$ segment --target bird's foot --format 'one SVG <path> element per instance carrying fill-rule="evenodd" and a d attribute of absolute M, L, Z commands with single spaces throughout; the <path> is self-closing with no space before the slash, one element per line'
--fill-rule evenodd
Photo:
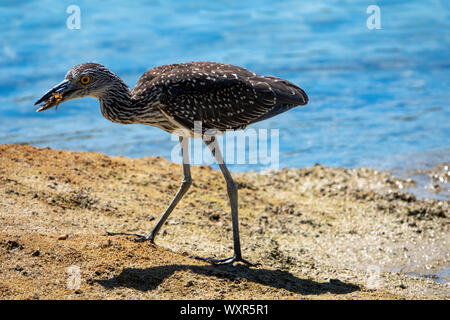
<path fill-rule="evenodd" d="M 258 266 L 262 264 L 258 263 L 252 263 L 242 258 L 241 256 L 234 255 L 231 257 L 221 259 L 207 258 L 206 258 L 195 256 L 191 257 L 193 258 L 204 261 L 208 262 L 214 265 L 231 265 L 235 262 L 241 262 L 248 266 Z"/>
<path fill-rule="evenodd" d="M 119 235 L 124 235 L 133 236 L 135 237 L 134 241 L 137 242 L 142 242 L 149 241 L 152 243 L 154 242 L 152 237 L 149 235 L 146 236 L 138 234 L 133 233 L 117 232 L 112 232 L 106 231 L 107 235 L 112 235 L 110 236 Z"/>

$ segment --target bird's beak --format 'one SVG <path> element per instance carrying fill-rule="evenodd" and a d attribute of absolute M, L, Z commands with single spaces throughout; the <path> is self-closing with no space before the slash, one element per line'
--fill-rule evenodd
<path fill-rule="evenodd" d="M 44 102 L 36 112 L 40 112 L 56 106 L 56 107 L 61 103 L 65 101 L 68 96 L 72 93 L 77 90 L 72 84 L 69 80 L 65 80 L 55 86 L 47 92 L 37 101 L 36 101 L 34 105 L 37 105 Z"/>

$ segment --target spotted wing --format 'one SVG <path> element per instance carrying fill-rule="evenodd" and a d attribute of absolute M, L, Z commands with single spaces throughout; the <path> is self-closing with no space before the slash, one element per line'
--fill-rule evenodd
<path fill-rule="evenodd" d="M 161 111 L 168 117 L 190 130 L 194 129 L 195 122 L 201 122 L 202 130 L 215 129 L 220 131 L 241 129 L 252 123 L 263 120 L 287 110 L 297 105 L 303 105 L 307 103 L 307 97 L 303 90 L 288 81 L 271 76 L 267 77 L 259 76 L 242 68 L 229 65 L 217 64 L 206 64 L 206 66 L 192 66 L 173 69 L 158 76 L 152 81 L 154 86 L 159 86 L 161 91 L 159 100 Z"/>

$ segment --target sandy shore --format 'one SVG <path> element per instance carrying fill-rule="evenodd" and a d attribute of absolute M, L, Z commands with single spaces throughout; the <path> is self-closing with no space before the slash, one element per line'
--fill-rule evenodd
<path fill-rule="evenodd" d="M 193 166 L 193 186 L 168 220 L 155 245 L 148 243 L 135 243 L 130 236 L 106 236 L 105 230 L 147 233 L 173 197 L 181 180 L 181 167 L 160 157 L 135 159 L 108 156 L 95 153 L 82 153 L 14 145 L 0 145 L 0 299 L 449 299 L 450 285 L 433 280 L 432 273 L 450 266 L 449 231 L 449 201 L 421 199 L 403 190 L 414 185 L 414 181 L 394 178 L 389 173 L 366 169 L 346 169 L 317 166 L 311 168 L 283 170 L 265 174 L 247 173 L 234 175 L 239 184 L 241 240 L 245 259 L 263 264 L 255 269 L 241 265 L 216 267 L 194 259 L 189 255 L 224 257 L 232 254 L 231 220 L 224 181 L 220 173 L 206 166 Z M 406 273 L 418 273 L 430 276 L 414 277 Z"/>

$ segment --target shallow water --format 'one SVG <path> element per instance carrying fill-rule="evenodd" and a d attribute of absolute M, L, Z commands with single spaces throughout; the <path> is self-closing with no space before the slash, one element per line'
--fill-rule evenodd
<path fill-rule="evenodd" d="M 369 30 L 366 25 L 368 3 L 357 1 L 315 1 L 307 4 L 299 1 L 228 1 L 222 2 L 200 1 L 161 1 L 124 3 L 120 1 L 97 2 L 77 1 L 81 11 L 81 29 L 69 30 L 66 26 L 68 1 L 14 1 L 0 2 L 0 143 L 21 143 L 65 149 L 102 152 L 107 154 L 133 157 L 160 155 L 170 159 L 172 149 L 177 143 L 170 135 L 154 128 L 139 125 L 123 126 L 111 123 L 102 117 L 96 100 L 91 98 L 72 101 L 60 106 L 59 110 L 36 114 L 32 103 L 46 90 L 61 80 L 70 67 L 81 62 L 94 61 L 105 64 L 132 86 L 147 68 L 162 64 L 196 60 L 218 61 L 243 66 L 261 74 L 270 74 L 289 79 L 304 88 L 310 96 L 310 104 L 253 126 L 253 128 L 279 129 L 279 167 L 304 167 L 319 163 L 329 166 L 392 168 L 416 165 L 412 160 L 418 157 L 424 158 L 427 165 L 450 161 L 450 113 L 449 109 L 450 25 L 448 1 L 370 1 L 381 6 L 381 29 Z M 268 166 L 260 163 L 231 165 L 233 171 L 262 170 Z"/>
<path fill-rule="evenodd" d="M 437 282 L 442 283 L 446 283 L 444 284 L 450 285 L 450 266 L 432 273 L 406 273 L 410 276 L 417 277 L 422 277 L 429 278 Z"/>

